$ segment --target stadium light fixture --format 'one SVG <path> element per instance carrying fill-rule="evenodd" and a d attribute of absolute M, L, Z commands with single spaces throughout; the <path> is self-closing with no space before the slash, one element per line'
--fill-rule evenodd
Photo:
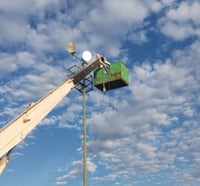
<path fill-rule="evenodd" d="M 87 62 L 89 62 L 91 60 L 92 56 L 91 52 L 87 50 L 83 52 L 82 55 L 82 59 Z"/>
<path fill-rule="evenodd" d="M 76 53 L 76 47 L 75 43 L 71 42 L 68 43 L 66 48 L 69 53 L 73 55 L 74 54 Z"/>

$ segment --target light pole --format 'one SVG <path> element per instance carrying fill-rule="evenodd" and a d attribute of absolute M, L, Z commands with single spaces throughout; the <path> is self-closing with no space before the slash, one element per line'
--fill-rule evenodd
<path fill-rule="evenodd" d="M 87 135 L 86 118 L 86 93 L 92 90 L 93 90 L 93 79 L 92 75 L 88 75 L 75 87 L 78 91 L 82 93 L 83 97 L 83 186 L 87 186 Z M 76 47 L 74 43 L 73 42 L 69 42 L 67 46 L 67 51 L 75 57 L 80 61 L 82 62 L 82 66 L 84 66 L 91 58 L 91 54 L 89 51 L 85 51 L 82 58 L 76 55 Z M 75 65 L 68 69 L 68 70 L 71 74 L 69 75 L 72 75 L 75 69 L 75 72 L 81 68 Z"/>
<path fill-rule="evenodd" d="M 86 90 L 85 83 L 82 85 L 84 86 L 83 89 L 83 186 L 87 186 L 87 135 L 86 120 Z"/>

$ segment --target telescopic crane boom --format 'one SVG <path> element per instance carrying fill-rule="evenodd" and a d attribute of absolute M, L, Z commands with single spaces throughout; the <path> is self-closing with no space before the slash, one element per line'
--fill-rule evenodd
<path fill-rule="evenodd" d="M 9 155 L 13 148 L 23 141 L 24 139 L 47 115 L 74 87 L 82 80 L 93 71 L 97 68 L 101 67 L 108 64 L 101 55 L 96 55 L 94 59 L 93 59 L 91 63 L 83 67 L 76 73 L 69 77 L 63 82 L 59 85 L 53 90 L 48 93 L 38 101 L 34 103 L 29 104 L 28 108 L 22 113 L 15 118 L 10 122 L 0 129 L 0 174 L 2 173 L 5 167 L 9 160 Z"/>

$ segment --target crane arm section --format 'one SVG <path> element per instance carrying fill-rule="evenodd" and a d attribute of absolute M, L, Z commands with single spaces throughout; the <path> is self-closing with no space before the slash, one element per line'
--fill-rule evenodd
<path fill-rule="evenodd" d="M 38 102 L 30 104 L 29 108 L 19 116 L 12 121 L 10 123 L 0 130 L 0 157 L 14 147 L 24 139 L 40 122 L 64 97 L 75 85 L 74 85 L 72 80 L 69 79 L 63 83 L 58 87 L 40 100 Z"/>
<path fill-rule="evenodd" d="M 38 101 L 29 105 L 29 107 L 23 113 L 18 116 L 13 120 L 2 128 L 0 130 L 0 158 L 12 149 L 18 144 L 23 141 L 23 140 L 45 117 L 74 87 L 89 74 L 98 67 L 99 67 L 104 63 L 101 56 L 96 56 L 96 58 L 89 64 L 81 69 L 76 73 L 71 76 L 66 80 Z"/>

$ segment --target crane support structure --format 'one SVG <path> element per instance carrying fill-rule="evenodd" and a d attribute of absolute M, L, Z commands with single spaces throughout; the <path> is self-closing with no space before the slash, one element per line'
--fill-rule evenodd
<path fill-rule="evenodd" d="M 29 104 L 28 108 L 22 113 L 10 122 L 0 129 L 0 173 L 2 172 L 9 159 L 8 156 L 9 152 L 25 138 L 47 115 L 75 86 L 89 74 L 97 68 L 99 68 L 104 65 L 108 65 L 102 56 L 96 55 L 94 59 L 93 59 L 91 63 L 83 67 L 77 72 L 69 77 L 63 82 L 50 92 L 39 100 L 37 102 Z"/>

